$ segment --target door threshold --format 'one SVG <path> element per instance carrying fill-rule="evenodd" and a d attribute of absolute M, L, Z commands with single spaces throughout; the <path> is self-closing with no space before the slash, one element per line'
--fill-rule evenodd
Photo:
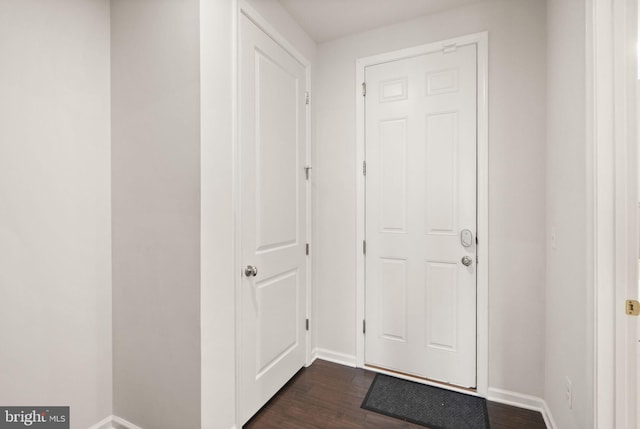
<path fill-rule="evenodd" d="M 363 368 L 375 372 L 423 384 L 441 388 L 448 390 L 480 397 L 483 397 L 478 393 L 476 388 L 471 388 L 463 387 L 440 381 L 414 375 L 369 364 L 365 363 Z"/>

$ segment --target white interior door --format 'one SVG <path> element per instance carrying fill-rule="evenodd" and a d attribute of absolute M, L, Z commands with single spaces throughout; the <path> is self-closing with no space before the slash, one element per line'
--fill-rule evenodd
<path fill-rule="evenodd" d="M 365 363 L 380 367 L 465 387 L 476 387 L 476 145 L 477 139 L 476 44 L 366 67 L 365 127 L 366 189 Z"/>
<path fill-rule="evenodd" d="M 241 310 L 240 335 L 240 415 L 243 424 L 257 411 L 305 364 L 306 350 L 305 312 L 306 304 L 306 200 L 305 196 L 306 118 L 305 90 L 306 86 L 306 68 L 244 15 L 240 23 L 239 139 L 241 211 L 241 258 L 243 279 L 239 293 Z"/>

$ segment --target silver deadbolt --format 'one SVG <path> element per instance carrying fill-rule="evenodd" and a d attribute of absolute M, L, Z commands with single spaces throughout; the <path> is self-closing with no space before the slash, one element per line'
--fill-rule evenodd
<path fill-rule="evenodd" d="M 257 267 L 256 267 L 252 265 L 247 265 L 244 270 L 244 273 L 246 277 L 253 277 L 257 276 L 258 272 Z"/>
<path fill-rule="evenodd" d="M 469 229 L 465 229 L 461 231 L 460 236 L 460 240 L 463 247 L 470 247 L 473 243 L 473 234 Z"/>
<path fill-rule="evenodd" d="M 465 257 L 462 257 L 461 261 L 463 265 L 468 267 L 469 266 L 472 264 L 472 258 L 468 256 L 463 256 Z"/>

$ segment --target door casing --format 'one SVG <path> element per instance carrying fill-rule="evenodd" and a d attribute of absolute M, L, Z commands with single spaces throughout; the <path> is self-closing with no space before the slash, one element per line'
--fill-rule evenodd
<path fill-rule="evenodd" d="M 586 10 L 586 83 L 587 189 L 589 198 L 587 202 L 587 263 L 588 295 L 593 313 L 592 325 L 593 407 L 594 428 L 630 429 L 636 427 L 640 418 L 640 378 L 637 373 L 638 320 L 623 313 L 625 299 L 637 297 L 638 270 L 637 266 L 638 254 L 635 218 L 638 198 L 637 180 L 638 168 L 636 153 L 638 149 L 635 107 L 636 66 L 632 55 L 637 41 L 637 0 L 588 0 Z"/>
<path fill-rule="evenodd" d="M 477 357 L 476 370 L 477 380 L 476 395 L 486 397 L 488 390 L 488 224 L 488 55 L 488 32 L 482 32 L 473 34 L 372 56 L 357 59 L 355 72 L 356 84 L 355 92 L 356 112 L 356 232 L 356 330 L 357 334 L 356 355 L 356 366 L 363 368 L 365 363 L 365 337 L 362 326 L 365 315 L 365 260 L 362 244 L 365 239 L 365 182 L 362 168 L 365 157 L 365 122 L 364 99 L 361 85 L 365 80 L 365 67 L 386 62 L 427 54 L 456 46 L 476 44 L 478 56 L 477 73 L 477 202 L 477 236 L 478 240 L 477 251 L 478 258 L 477 273 Z M 427 380 L 419 381 L 430 384 Z M 453 387 L 448 387 L 453 390 L 458 390 Z"/>
<path fill-rule="evenodd" d="M 242 427 L 241 406 L 242 396 L 240 378 L 241 364 L 240 359 L 242 326 L 241 315 L 241 296 L 238 292 L 243 280 L 242 267 L 242 222 L 240 186 L 241 180 L 241 168 L 239 132 L 239 91 L 240 71 L 239 67 L 240 49 L 240 39 L 239 35 L 240 21 L 243 14 L 267 35 L 305 67 L 305 90 L 310 94 L 311 82 L 311 63 L 299 51 L 250 5 L 244 0 L 236 0 L 233 21 L 233 62 L 232 66 L 234 102 L 233 111 L 233 155 L 234 159 L 233 168 L 233 214 L 234 255 L 235 321 L 235 415 L 236 427 Z M 312 244 L 311 211 L 311 178 L 305 182 L 306 208 L 306 231 L 307 243 Z M 312 271 L 311 258 L 307 255 L 306 286 L 306 317 L 311 320 L 311 289 Z M 306 165 L 311 167 L 311 105 L 306 108 L 306 119 L 307 123 L 305 140 L 306 150 Z M 306 367 L 312 363 L 311 346 L 311 330 L 308 330 L 306 336 Z"/>

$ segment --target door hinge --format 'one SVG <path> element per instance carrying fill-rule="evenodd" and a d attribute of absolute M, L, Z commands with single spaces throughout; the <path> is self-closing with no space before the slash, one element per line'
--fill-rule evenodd
<path fill-rule="evenodd" d="M 310 93 L 311 92 L 307 91 L 305 93 L 305 104 L 308 105 L 310 104 Z"/>
<path fill-rule="evenodd" d="M 640 315 L 640 303 L 636 300 L 626 300 L 625 306 L 625 310 L 626 314 L 632 316 L 636 316 Z"/>
<path fill-rule="evenodd" d="M 366 240 L 363 240 L 363 254 L 367 255 L 366 254 Z"/>
<path fill-rule="evenodd" d="M 363 334 L 366 334 L 366 322 L 364 319 L 362 323 L 362 328 L 363 330 L 362 329 Z"/>
<path fill-rule="evenodd" d="M 310 176 L 310 171 L 312 170 L 312 166 L 306 166 L 304 167 L 305 171 L 305 174 L 306 180 L 309 180 Z"/>
<path fill-rule="evenodd" d="M 305 249 L 306 255 L 309 255 L 310 253 L 310 244 L 308 243 L 306 243 L 306 247 Z"/>
<path fill-rule="evenodd" d="M 308 318 L 307 317 L 305 324 L 306 331 L 309 331 L 310 327 L 310 323 Z"/>
<path fill-rule="evenodd" d="M 362 84 L 362 95 L 365 96 L 366 96 L 367 91 L 366 88 L 366 84 L 364 81 Z"/>
<path fill-rule="evenodd" d="M 363 168 L 362 166 L 363 175 L 366 176 L 366 161 L 363 161 Z"/>

